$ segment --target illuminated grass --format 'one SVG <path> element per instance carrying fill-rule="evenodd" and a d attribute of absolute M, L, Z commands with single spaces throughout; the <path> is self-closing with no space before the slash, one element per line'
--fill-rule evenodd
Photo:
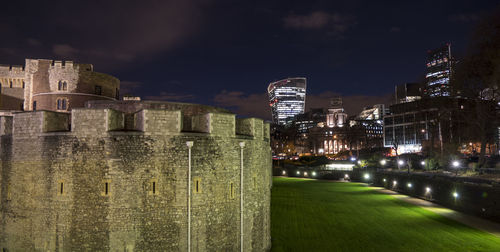
<path fill-rule="evenodd" d="M 368 188 L 356 183 L 345 183 L 287 178 L 274 178 L 272 193 L 272 235 L 273 251 L 500 251 L 500 238 L 469 227 L 431 212 L 420 207 L 409 204 L 384 194 L 380 194 Z"/>

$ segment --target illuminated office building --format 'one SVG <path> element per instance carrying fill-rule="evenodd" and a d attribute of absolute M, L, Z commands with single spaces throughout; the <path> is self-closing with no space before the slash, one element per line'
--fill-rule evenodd
<path fill-rule="evenodd" d="M 285 125 L 291 122 L 296 115 L 303 114 L 305 107 L 306 85 L 306 78 L 296 77 L 298 78 L 289 78 L 274 82 L 269 84 L 268 91 L 272 113 L 273 123 L 280 125 Z"/>
<path fill-rule="evenodd" d="M 434 97 L 445 96 L 450 96 L 450 92 L 451 92 L 449 83 L 452 72 L 451 48 L 449 43 L 440 48 L 434 50 L 428 51 L 427 63 L 426 64 L 427 68 L 426 77 L 426 86 L 423 92 L 428 96 Z"/>

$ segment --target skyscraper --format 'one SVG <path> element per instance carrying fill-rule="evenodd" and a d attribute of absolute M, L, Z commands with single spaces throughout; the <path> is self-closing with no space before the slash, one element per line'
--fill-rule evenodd
<path fill-rule="evenodd" d="M 451 75 L 452 68 L 451 51 L 451 46 L 449 42 L 447 44 L 437 49 L 428 51 L 427 64 L 426 82 L 426 86 L 424 90 L 425 95 L 433 97 L 440 96 L 450 96 L 450 87 L 449 83 Z"/>
<path fill-rule="evenodd" d="M 272 113 L 273 123 L 280 125 L 285 125 L 292 121 L 296 115 L 304 113 L 305 106 L 306 86 L 306 78 L 297 77 L 295 78 L 289 78 L 270 83 L 268 87 L 268 91 Z"/>

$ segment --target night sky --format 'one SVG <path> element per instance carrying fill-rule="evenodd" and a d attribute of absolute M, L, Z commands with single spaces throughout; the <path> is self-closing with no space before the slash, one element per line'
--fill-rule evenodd
<path fill-rule="evenodd" d="M 67 1 L 10 1 L 1 5 L 0 30 L 3 34 L 0 44 L 0 64 L 24 64 L 24 58 L 42 58 L 72 60 L 82 63 L 93 63 L 95 71 L 111 74 L 121 80 L 122 92 L 138 95 L 145 99 L 191 102 L 226 107 L 239 114 L 270 118 L 266 90 L 269 82 L 289 77 L 306 77 L 308 81 L 307 98 L 308 108 L 326 105 L 328 98 L 335 94 L 343 95 L 347 113 L 356 113 L 364 106 L 377 103 L 389 103 L 395 85 L 421 80 L 425 70 L 426 51 L 448 42 L 452 42 L 452 55 L 457 56 L 463 55 L 474 27 L 480 18 L 498 6 L 498 1 L 329 1 L 212 1 L 208 0 L 122 1 Z"/>

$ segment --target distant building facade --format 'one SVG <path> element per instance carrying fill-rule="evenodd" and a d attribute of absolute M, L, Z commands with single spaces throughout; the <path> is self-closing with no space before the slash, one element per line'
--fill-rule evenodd
<path fill-rule="evenodd" d="M 102 73 L 94 72 L 92 64 L 77 64 L 71 61 L 64 61 L 40 59 L 26 59 L 25 66 L 0 66 L 0 83 L 1 87 L 0 106 L 0 110 L 22 110 L 26 111 L 39 110 L 46 110 L 62 112 L 67 112 L 74 108 L 83 107 L 86 101 L 95 100 L 115 100 L 119 99 L 119 93 L 120 81 L 115 77 Z"/>
<path fill-rule="evenodd" d="M 290 123 L 294 118 L 296 116 L 304 113 L 305 108 L 306 90 L 306 78 L 296 77 L 298 78 L 289 78 L 274 82 L 269 84 L 268 89 L 268 93 L 270 101 L 269 105 L 271 107 L 273 123 L 280 125 L 285 125 Z"/>
<path fill-rule="evenodd" d="M 452 44 L 448 43 L 447 44 L 437 49 L 428 51 L 428 53 L 426 65 L 427 69 L 426 74 L 426 85 L 424 89 L 424 94 L 431 97 L 450 96 L 451 92 L 450 81 L 452 73 L 452 66 L 451 45 Z"/>
<path fill-rule="evenodd" d="M 397 85 L 395 88 L 395 103 L 401 103 L 410 102 L 418 100 L 422 98 L 422 85 L 419 83 L 403 83 L 405 84 Z"/>

